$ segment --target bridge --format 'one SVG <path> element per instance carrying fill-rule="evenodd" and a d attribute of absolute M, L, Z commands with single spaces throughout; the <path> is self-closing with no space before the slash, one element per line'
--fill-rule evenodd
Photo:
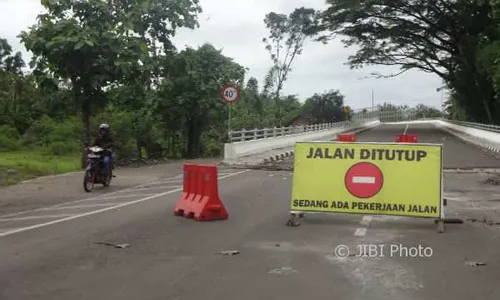
<path fill-rule="evenodd" d="M 354 116 L 351 121 L 345 121 L 341 122 L 276 128 L 265 128 L 235 131 L 230 132 L 230 141 L 224 145 L 224 162 L 228 164 L 259 165 L 271 163 L 277 161 L 284 160 L 293 155 L 293 149 L 296 142 L 319 141 L 330 141 L 335 140 L 338 134 L 347 133 L 355 134 L 368 131 L 363 137 L 363 141 L 377 142 L 378 141 L 393 142 L 397 134 L 403 134 L 408 131 L 417 133 L 420 137 L 420 141 L 426 143 L 442 143 L 442 140 L 428 137 L 446 135 L 453 140 L 459 140 L 475 146 L 495 152 L 500 152 L 500 126 L 442 119 L 420 119 L 408 114 L 375 111 L 371 113 L 359 113 Z M 393 128 L 393 135 L 382 140 L 378 139 L 378 131 Z M 364 138 L 366 136 L 373 136 L 373 138 Z M 494 165 L 488 167 L 500 167 L 500 166 Z M 453 144 L 454 148 L 459 144 Z"/>
<path fill-rule="evenodd" d="M 497 173 L 499 168 L 500 127 L 440 119 L 426 120 L 387 114 L 356 115 L 350 122 L 290 128 L 271 128 L 233 132 L 231 142 L 225 145 L 225 164 L 219 167 L 219 185 L 221 198 L 229 211 L 229 220 L 215 223 L 198 222 L 174 217 L 172 212 L 182 186 L 181 163 L 136 169 L 117 169 L 118 176 L 109 190 L 96 190 L 91 198 L 80 190 L 81 174 L 41 179 L 2 190 L 0 224 L 0 299 L 131 299 L 327 299 L 416 300 L 439 299 L 444 300 L 467 299 L 497 300 L 500 293 L 498 282 L 500 208 Z M 231 165 L 275 165 L 292 167 L 294 142 L 333 140 L 341 132 L 356 132 L 359 142 L 392 142 L 398 134 L 409 133 L 418 135 L 419 142 L 444 144 L 444 192 L 447 203 L 446 216 L 461 219 L 462 224 L 447 225 L 445 234 L 438 234 L 429 220 L 357 215 L 334 215 L 314 214 L 304 219 L 303 226 L 291 228 L 284 225 L 288 218 L 292 171 L 251 170 Z M 351 257 L 341 260 L 334 254 L 340 246 L 355 250 L 361 245 L 396 246 L 402 252 L 424 246 L 426 257 L 409 258 L 387 252 L 384 257 Z"/>

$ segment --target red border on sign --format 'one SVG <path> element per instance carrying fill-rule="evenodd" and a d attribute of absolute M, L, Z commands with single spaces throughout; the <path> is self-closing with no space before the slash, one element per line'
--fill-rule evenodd
<path fill-rule="evenodd" d="M 227 84 L 223 86 L 220 91 L 220 94 L 223 100 L 228 103 L 234 103 L 240 100 L 240 90 L 238 85 L 232 84 Z M 229 89 L 230 87 L 235 89 L 237 94 L 236 97 L 237 98 L 233 101 L 231 101 L 227 100 L 224 94 L 224 93 L 228 87 Z"/>
<path fill-rule="evenodd" d="M 345 174 L 344 179 L 344 183 L 346 188 L 351 195 L 357 198 L 362 199 L 368 199 L 373 197 L 377 195 L 382 189 L 384 185 L 384 177 L 383 173 L 377 165 L 370 162 L 360 162 L 353 165 L 349 168 Z M 353 168 L 358 168 L 361 166 L 367 166 L 370 168 L 375 169 L 378 171 L 380 178 L 380 182 L 381 180 L 380 186 L 377 191 L 367 196 L 357 195 L 351 191 L 349 187 L 352 184 L 349 184 L 348 179 L 349 176 L 352 171 Z"/>

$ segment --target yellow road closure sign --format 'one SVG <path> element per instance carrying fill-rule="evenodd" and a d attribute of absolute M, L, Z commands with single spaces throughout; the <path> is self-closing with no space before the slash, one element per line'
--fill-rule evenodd
<path fill-rule="evenodd" d="M 434 144 L 365 143 L 316 142 L 318 143 L 297 143 L 294 152 L 294 168 L 291 207 L 291 211 L 305 211 L 350 213 L 438 218 L 443 218 L 442 195 L 442 145 Z"/>

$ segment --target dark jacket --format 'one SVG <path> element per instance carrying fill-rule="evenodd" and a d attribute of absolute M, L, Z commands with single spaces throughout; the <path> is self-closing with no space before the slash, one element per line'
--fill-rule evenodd
<path fill-rule="evenodd" d="M 93 145 L 96 146 L 100 147 L 107 150 L 114 147 L 114 139 L 109 135 L 111 134 L 106 134 L 108 135 L 102 136 L 98 135 L 94 141 Z"/>

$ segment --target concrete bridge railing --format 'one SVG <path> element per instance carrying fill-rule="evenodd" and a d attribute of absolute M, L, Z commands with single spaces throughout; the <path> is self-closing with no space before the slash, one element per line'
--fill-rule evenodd
<path fill-rule="evenodd" d="M 281 149 L 288 154 L 296 142 L 329 140 L 333 140 L 337 134 L 348 132 L 359 131 L 377 126 L 382 123 L 397 122 L 417 122 L 428 123 L 447 131 L 465 141 L 488 149 L 500 153 L 500 126 L 460 121 L 451 120 L 440 118 L 419 118 L 414 115 L 397 112 L 372 112 L 354 115 L 351 121 L 300 126 L 296 126 L 276 128 L 265 128 L 248 130 L 232 131 L 230 134 L 230 142 L 224 145 L 224 162 L 234 162 L 241 158 L 256 155 L 265 155 L 266 153 L 277 152 Z"/>
<path fill-rule="evenodd" d="M 278 130 L 275 128 L 259 129 L 251 131 L 247 130 L 239 132 L 240 136 L 236 135 L 234 140 L 224 145 L 224 162 L 233 162 L 242 157 L 246 157 L 260 154 L 264 154 L 279 149 L 284 149 L 293 147 L 296 142 L 313 141 L 330 140 L 334 139 L 336 135 L 340 133 L 358 130 L 370 127 L 376 126 L 381 122 L 376 118 L 325 124 L 313 125 L 300 129 L 296 127 L 290 127 Z"/>

